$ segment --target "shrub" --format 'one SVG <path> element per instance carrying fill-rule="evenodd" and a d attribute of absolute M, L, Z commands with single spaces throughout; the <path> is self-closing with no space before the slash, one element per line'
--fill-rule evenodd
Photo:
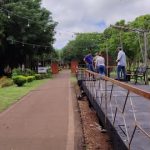
<path fill-rule="evenodd" d="M 14 80 L 8 80 L 3 83 L 1 85 L 2 89 L 4 87 L 6 87 L 10 86 L 14 84 L 13 81 Z"/>
<path fill-rule="evenodd" d="M 43 79 L 47 78 L 47 74 L 46 73 L 42 73 L 44 74 L 41 74 L 41 79 Z"/>
<path fill-rule="evenodd" d="M 0 78 L 0 85 L 1 85 L 8 79 L 6 78 L 8 77 L 4 76 Z"/>
<path fill-rule="evenodd" d="M 28 76 L 26 78 L 28 83 L 29 82 L 33 82 L 31 81 L 35 80 L 35 76 Z"/>
<path fill-rule="evenodd" d="M 15 76 L 22 75 L 22 70 L 19 68 L 14 68 L 12 71 L 12 77 Z"/>
<path fill-rule="evenodd" d="M 52 76 L 52 74 L 47 74 L 49 73 L 45 74 L 45 78 L 51 78 Z"/>
<path fill-rule="evenodd" d="M 28 69 L 25 69 L 24 75 L 27 76 L 32 76 L 36 73 L 30 69 L 26 68 Z"/>
<path fill-rule="evenodd" d="M 21 75 L 17 75 L 19 76 L 14 76 L 13 79 L 14 83 L 18 85 L 16 86 L 23 86 L 26 82 L 26 77 Z"/>
<path fill-rule="evenodd" d="M 41 74 L 35 74 L 35 78 L 36 80 L 40 80 L 41 78 Z"/>
<path fill-rule="evenodd" d="M 51 78 L 52 76 L 51 72 L 46 72 L 48 73 L 39 74 L 35 74 L 35 79 L 38 80 L 44 79 L 47 78 Z"/>
<path fill-rule="evenodd" d="M 52 71 L 51 73 L 50 69 L 48 69 L 47 73 L 46 77 L 47 75 L 47 78 L 51 78 L 52 76 Z"/>
<path fill-rule="evenodd" d="M 12 77 L 15 76 L 20 75 L 27 76 L 31 76 L 35 74 L 35 72 L 30 69 L 28 69 L 28 68 L 22 71 L 21 68 L 14 68 L 12 71 Z"/>

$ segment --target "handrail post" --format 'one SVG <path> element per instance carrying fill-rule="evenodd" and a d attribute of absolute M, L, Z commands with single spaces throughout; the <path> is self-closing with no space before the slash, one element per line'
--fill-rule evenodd
<path fill-rule="evenodd" d="M 107 80 L 105 80 L 105 126 L 107 126 Z"/>

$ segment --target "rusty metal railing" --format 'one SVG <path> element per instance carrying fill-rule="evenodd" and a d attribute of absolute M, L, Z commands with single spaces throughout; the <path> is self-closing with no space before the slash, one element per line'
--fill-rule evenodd
<path fill-rule="evenodd" d="M 100 76 L 99 74 L 92 72 L 88 70 L 78 70 L 78 78 L 79 80 L 79 77 L 82 82 L 82 86 L 87 95 L 90 102 L 95 109 L 98 113 L 106 129 L 110 130 L 114 129 L 116 133 L 120 138 L 124 144 L 126 148 L 131 150 L 134 149 L 136 150 L 139 149 L 149 150 L 150 144 L 150 97 L 149 86 L 143 85 L 142 84 L 142 89 L 134 85 L 131 85 L 127 83 L 118 81 L 113 79 L 106 76 Z M 102 116 L 101 114 L 103 114 L 103 118 Z M 119 142 L 118 145 L 119 147 Z"/>

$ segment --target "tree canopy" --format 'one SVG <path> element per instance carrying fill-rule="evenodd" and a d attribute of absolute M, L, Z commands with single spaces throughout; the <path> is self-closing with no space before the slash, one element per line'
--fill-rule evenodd
<path fill-rule="evenodd" d="M 118 46 L 122 46 L 127 55 L 128 61 L 129 66 L 134 63 L 141 61 L 143 61 L 141 51 L 144 51 L 144 38 L 142 33 L 136 32 L 132 32 L 129 30 L 117 29 L 110 26 L 111 27 L 106 28 L 102 33 L 79 33 L 77 34 L 75 39 L 71 41 L 62 49 L 63 53 L 63 58 L 65 61 L 69 61 L 72 59 L 77 59 L 81 63 L 84 56 L 88 53 L 87 49 L 91 48 L 93 52 L 93 54 L 97 51 L 102 51 L 106 52 L 108 49 L 108 53 L 111 58 L 112 64 L 116 57 L 116 49 Z M 150 30 L 150 23 L 149 25 L 150 19 L 150 15 L 144 15 L 138 17 L 134 20 L 131 22 L 126 22 L 125 20 L 121 20 L 115 23 L 115 25 L 121 26 L 129 28 L 134 28 L 146 30 Z M 150 51 L 150 48 L 148 44 L 147 49 L 149 55 Z M 148 43 L 150 40 L 149 34 L 148 33 L 147 37 Z"/>
<path fill-rule="evenodd" d="M 0 1 L 0 38 L 0 61 L 1 67 L 4 67 L 4 65 L 10 65 L 11 67 L 15 67 L 19 65 L 20 64 L 26 64 L 26 66 L 31 66 L 31 64 L 35 62 L 36 59 L 39 59 L 47 57 L 47 60 L 50 54 L 54 49 L 52 45 L 55 41 L 54 37 L 55 33 L 55 28 L 57 24 L 58 23 L 54 21 L 52 17 L 52 13 L 47 10 L 46 9 L 41 7 L 41 0 L 10 0 L 12 1 L 7 0 L 4 0 Z M 46 56 L 43 55 L 46 54 Z"/>

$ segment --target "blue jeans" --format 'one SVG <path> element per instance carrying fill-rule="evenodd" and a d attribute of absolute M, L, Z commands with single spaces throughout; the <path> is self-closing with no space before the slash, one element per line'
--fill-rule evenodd
<path fill-rule="evenodd" d="M 105 66 L 101 65 L 100 64 L 98 71 L 99 74 L 104 75 L 105 75 Z"/>
<path fill-rule="evenodd" d="M 117 68 L 117 78 L 119 81 L 122 77 L 123 74 L 123 79 L 126 80 L 126 71 L 125 66 L 122 66 L 118 65 Z"/>
<path fill-rule="evenodd" d="M 94 67 L 93 64 L 87 64 L 87 69 L 91 71 L 94 71 Z"/>

